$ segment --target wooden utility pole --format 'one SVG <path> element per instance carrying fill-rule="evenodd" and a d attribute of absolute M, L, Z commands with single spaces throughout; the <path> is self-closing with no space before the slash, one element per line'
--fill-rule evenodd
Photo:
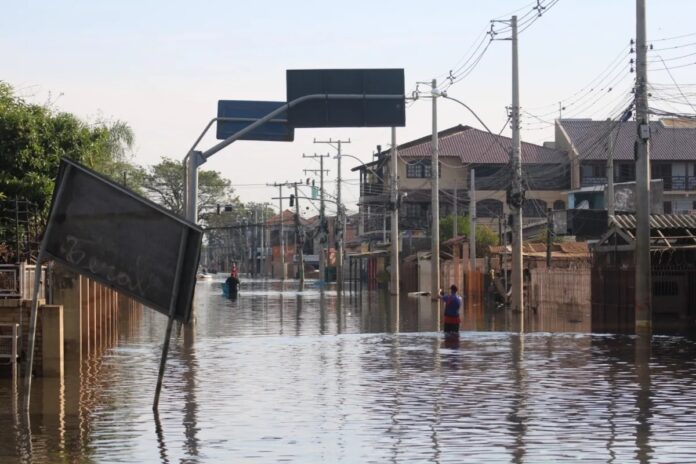
<path fill-rule="evenodd" d="M 315 139 L 313 143 L 323 143 L 328 144 L 337 149 L 337 217 L 335 229 L 335 233 L 337 237 L 336 242 L 336 267 L 337 273 L 336 278 L 338 295 L 341 295 L 343 291 L 343 278 L 344 232 L 345 220 L 341 194 L 342 174 L 341 168 L 342 144 L 350 143 L 350 140 L 337 140 L 319 141 Z"/>
<path fill-rule="evenodd" d="M 325 249 L 327 242 L 327 237 L 326 233 L 327 229 L 325 215 L 324 179 L 324 172 L 328 173 L 330 171 L 324 169 L 324 158 L 326 158 L 330 155 L 319 155 L 307 156 L 303 154 L 303 158 L 319 158 L 320 166 L 319 172 L 320 176 L 320 223 L 319 242 L 320 244 L 318 260 L 319 258 L 319 265 L 320 281 L 322 285 L 325 281 L 326 277 L 325 270 L 326 261 L 325 254 Z M 316 172 L 317 170 L 311 170 L 307 169 L 303 172 Z"/>

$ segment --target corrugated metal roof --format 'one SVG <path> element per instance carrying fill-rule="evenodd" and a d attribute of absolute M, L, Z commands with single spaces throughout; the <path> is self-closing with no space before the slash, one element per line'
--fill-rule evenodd
<path fill-rule="evenodd" d="M 663 214 L 661 215 L 655 214 L 650 215 L 650 225 L 651 229 L 658 229 L 662 230 L 669 229 L 682 229 L 686 228 L 691 229 L 696 229 L 696 215 L 678 214 Z M 618 214 L 613 217 L 613 222 L 623 229 L 635 230 L 636 226 L 636 222 L 635 215 L 629 214 Z"/>
<path fill-rule="evenodd" d="M 444 158 L 459 158 L 462 163 L 487 164 L 507 164 L 510 158 L 511 138 L 495 135 L 469 126 L 459 125 L 439 132 L 439 157 Z M 558 164 L 568 162 L 565 152 L 529 143 L 522 142 L 522 162 L 530 164 Z M 405 159 L 429 158 L 431 154 L 431 136 L 429 135 L 398 146 L 399 156 Z"/>
<path fill-rule="evenodd" d="M 588 160 L 603 160 L 607 159 L 612 128 L 616 127 L 613 134 L 616 139 L 614 150 L 614 160 L 634 160 L 634 143 L 636 139 L 637 129 L 635 121 L 617 123 L 612 121 L 568 120 L 562 119 L 558 121 L 567 134 L 581 158 Z M 665 124 L 659 121 L 650 122 L 651 132 L 651 151 L 650 156 L 652 161 L 669 160 L 696 160 L 696 128 Z"/>

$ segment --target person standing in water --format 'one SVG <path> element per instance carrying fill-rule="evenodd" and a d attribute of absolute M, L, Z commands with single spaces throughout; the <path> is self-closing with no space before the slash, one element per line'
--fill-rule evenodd
<path fill-rule="evenodd" d="M 445 335 L 459 334 L 460 328 L 460 309 L 462 305 L 462 299 L 457 293 L 458 289 L 456 285 L 452 285 L 450 288 L 450 295 L 445 295 L 443 291 L 440 292 L 442 301 L 445 303 L 444 318 L 444 331 Z"/>

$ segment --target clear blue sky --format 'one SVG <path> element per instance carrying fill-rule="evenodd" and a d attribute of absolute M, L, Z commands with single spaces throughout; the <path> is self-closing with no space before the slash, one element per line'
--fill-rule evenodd
<path fill-rule="evenodd" d="M 463 56 L 492 18 L 507 16 L 517 8 L 522 16 L 535 3 L 524 0 L 415 2 L 409 1 L 270 1 L 260 2 L 222 1 L 53 1 L 13 2 L 4 5 L 0 25 L 0 52 L 3 62 L 1 79 L 15 86 L 21 94 L 36 102 L 53 101 L 58 108 L 91 120 L 101 117 L 125 120 L 136 133 L 135 160 L 142 164 L 155 164 L 161 155 L 181 159 L 214 113 L 218 99 L 284 100 L 286 68 L 400 67 L 406 70 L 407 89 L 412 90 L 415 82 L 446 74 Z M 635 0 L 562 0 L 520 36 L 521 105 L 538 116 L 554 111 L 559 100 L 568 101 L 617 57 L 635 34 Z M 295 143 L 238 142 L 215 156 L 205 167 L 218 170 L 231 179 L 243 201 L 270 201 L 273 190 L 248 184 L 303 179 L 302 168 L 315 167 L 300 156 L 328 149 L 311 143 L 313 138 L 351 138 L 346 151 L 368 162 L 376 144 L 389 144 L 389 129 L 298 129 Z M 474 108 L 492 129 L 499 130 L 506 118 L 505 107 L 510 101 L 510 43 L 496 40 L 472 74 L 448 91 Z M 648 39 L 694 33 L 696 2 L 688 0 L 648 0 Z M 407 110 L 407 127 L 398 130 L 399 143 L 428 134 L 431 128 L 429 100 L 421 100 Z M 460 123 L 479 126 L 469 114 L 453 102 L 440 102 L 440 129 Z M 523 140 L 534 142 L 553 139 L 552 131 L 530 116 L 525 117 Z M 607 94 L 598 99 L 577 116 L 606 117 L 621 97 Z M 695 83 L 694 65 L 673 71 L 679 83 Z M 696 52 L 694 45 L 662 52 L 665 57 Z M 349 183 L 345 193 L 350 207 L 357 199 L 357 189 Z M 346 157 L 343 177 L 356 179 L 349 169 L 357 163 Z M 667 42 L 678 46 L 696 41 L 694 36 Z M 670 82 L 665 73 L 655 73 L 651 80 Z M 616 84 L 628 86 L 631 78 L 622 74 Z M 202 147 L 209 147 L 216 141 L 211 137 L 204 139 Z M 694 63 L 687 58 L 669 63 Z M 543 117 L 552 121 L 554 113 Z"/>

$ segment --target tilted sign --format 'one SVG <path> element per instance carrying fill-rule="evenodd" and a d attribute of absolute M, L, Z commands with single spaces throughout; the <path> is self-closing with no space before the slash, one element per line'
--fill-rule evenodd
<path fill-rule="evenodd" d="M 325 127 L 405 127 L 404 69 L 334 69 L 332 70 L 287 70 L 286 79 L 288 104 L 301 96 L 322 94 L 375 96 L 388 96 L 388 98 L 336 99 L 314 99 L 300 103 L 288 109 L 288 123 L 294 128 Z"/>
<path fill-rule="evenodd" d="M 173 304 L 175 319 L 184 322 L 189 321 L 201 244 L 202 230 L 195 225 L 74 162 L 62 160 L 51 209 L 51 219 L 44 238 L 47 254 L 78 272 L 132 297 L 153 309 L 168 315 Z"/>
<path fill-rule="evenodd" d="M 282 106 L 286 104 L 284 102 L 233 100 L 218 100 L 218 118 L 232 118 L 236 120 L 217 120 L 217 139 L 225 139 L 243 129 L 252 123 Z M 285 113 L 244 135 L 238 140 L 285 141 L 294 141 L 294 129 L 288 125 Z"/>

